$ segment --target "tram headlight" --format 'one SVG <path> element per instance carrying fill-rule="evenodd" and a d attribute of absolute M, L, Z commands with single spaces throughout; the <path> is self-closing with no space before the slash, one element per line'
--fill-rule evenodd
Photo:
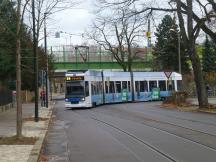
<path fill-rule="evenodd" d="M 81 98 L 81 101 L 85 101 L 85 98 Z"/>
<path fill-rule="evenodd" d="M 69 99 L 67 98 L 66 97 L 65 102 L 69 102 Z"/>

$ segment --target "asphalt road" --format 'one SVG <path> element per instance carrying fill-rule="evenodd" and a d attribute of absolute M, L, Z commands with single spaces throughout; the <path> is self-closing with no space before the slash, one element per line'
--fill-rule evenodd
<path fill-rule="evenodd" d="M 161 162 L 171 161 L 188 162 L 216 162 L 216 116 L 209 114 L 187 112 L 183 112 L 175 110 L 165 109 L 159 108 L 160 102 L 149 102 L 107 105 L 100 106 L 92 109 L 77 109 L 75 110 L 65 109 L 63 101 L 59 100 L 56 103 L 54 112 L 53 123 L 49 131 L 47 144 L 45 148 L 45 153 L 49 160 L 50 161 L 86 162 Z"/>

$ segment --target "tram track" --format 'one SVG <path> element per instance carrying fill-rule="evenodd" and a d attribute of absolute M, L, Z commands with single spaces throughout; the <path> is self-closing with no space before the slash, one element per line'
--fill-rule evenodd
<path fill-rule="evenodd" d="M 153 150 L 158 153 L 170 160 L 171 161 L 176 162 L 178 161 L 174 159 L 174 158 L 160 150 L 152 145 L 143 140 L 136 136 L 132 134 L 127 131 L 124 130 L 109 123 L 98 119 L 93 117 L 90 117 L 93 119 L 104 124 L 113 128 L 119 131 L 120 132 L 125 134 L 135 140 L 140 142 Z"/>
<path fill-rule="evenodd" d="M 80 110 L 76 110 L 72 112 L 78 115 L 76 116 L 86 123 L 88 120 L 90 124 L 108 133 L 109 134 L 107 137 L 112 138 L 119 143 L 122 148 L 126 149 L 131 155 L 139 161 L 144 161 L 141 159 L 145 159 L 146 156 L 142 155 L 148 151 L 150 156 L 155 155 L 155 157 L 161 159 L 166 159 L 163 161 L 192 161 L 196 159 L 201 159 L 197 161 L 204 161 L 204 157 L 213 157 L 216 152 L 215 146 L 206 145 L 206 143 L 200 142 L 196 140 L 185 137 L 179 136 L 178 134 L 167 131 L 163 129 L 160 129 L 156 126 L 151 126 L 145 124 L 145 121 L 141 122 L 132 120 L 134 117 L 136 120 L 136 116 L 133 116 L 129 110 L 128 115 L 126 115 L 123 113 L 117 113 L 108 108 L 104 109 L 100 107 L 99 108 Z M 197 152 L 203 153 L 203 156 L 199 154 L 198 157 L 192 157 L 187 154 L 193 154 Z M 201 134 L 199 131 L 195 133 Z M 157 124 L 160 123 L 157 119 Z M 130 119 L 126 117 L 132 117 Z M 210 161 L 215 161 L 211 159 Z M 140 114 L 141 116 L 144 114 Z M 152 121 L 153 119 L 149 120 Z M 216 136 L 213 137 L 216 138 Z"/>
<path fill-rule="evenodd" d="M 195 123 L 204 124 L 216 127 L 216 124 L 210 123 L 211 122 L 207 122 L 201 121 L 203 122 L 191 119 L 184 118 L 178 117 L 174 117 L 171 115 L 167 115 L 163 114 L 163 116 L 171 118 L 176 119 L 187 121 Z M 148 111 L 153 113 L 157 113 L 157 111 L 152 110 L 148 110 Z M 138 113 L 143 113 L 144 115 L 144 112 L 140 112 Z M 135 112 L 139 112 L 137 111 L 132 111 Z M 213 114 L 212 114 L 210 115 L 215 115 Z"/>
<path fill-rule="evenodd" d="M 216 134 L 214 134 L 198 130 L 193 129 L 188 127 L 185 127 L 181 125 L 172 123 L 170 122 L 153 119 L 142 115 L 140 115 L 140 113 L 144 114 L 143 112 L 133 111 L 128 112 L 124 111 L 121 111 L 121 113 L 125 113 L 123 114 L 127 115 L 129 114 L 134 116 L 134 117 L 143 119 L 144 121 L 157 122 L 155 123 L 166 124 L 172 126 L 179 127 L 177 128 L 182 128 L 186 130 L 194 131 L 195 132 L 204 134 L 215 137 L 216 139 Z M 96 110 L 94 110 L 95 112 L 100 113 L 107 115 L 111 115 L 111 114 L 111 113 L 103 112 L 105 111 L 101 112 Z M 171 117 L 174 119 L 179 119 L 187 121 L 189 121 L 191 121 L 187 119 L 181 118 L 177 118 Z M 200 124 L 204 124 L 208 125 L 207 123 L 203 123 L 203 122 L 196 121 L 196 123 Z M 216 125 L 213 124 L 212 126 L 215 126 L 215 130 L 216 129 Z M 117 117 L 125 118 L 125 115 L 124 117 L 120 116 Z M 192 121 L 190 122 L 194 122 L 194 120 L 191 120 Z M 113 112 L 112 115 L 114 115 L 114 114 Z M 142 123 L 145 124 L 147 123 Z M 126 119 L 128 119 L 127 117 Z"/>
<path fill-rule="evenodd" d="M 216 136 L 213 134 L 185 127 L 181 126 L 168 122 L 161 121 L 144 117 L 142 115 L 141 120 L 133 120 L 136 119 L 137 119 L 137 117 L 141 118 L 139 117 L 141 116 L 135 116 L 135 118 L 131 119 L 132 118 L 127 118 L 126 115 L 122 116 L 120 116 L 118 115 L 119 118 L 126 119 L 132 121 L 138 121 L 139 123 L 155 129 L 157 129 L 176 136 L 190 141 L 212 149 L 216 151 Z M 92 110 L 98 113 L 102 113 L 96 110 Z M 111 115 L 108 113 L 102 112 L 106 115 Z M 133 112 L 130 112 L 130 115 L 133 115 Z M 185 132 L 187 133 L 184 133 Z"/>
<path fill-rule="evenodd" d="M 157 123 L 157 126 L 154 122 L 154 124 L 148 122 L 148 124 L 144 121 L 140 122 L 140 124 L 142 124 L 151 128 L 156 129 L 160 131 L 165 132 L 171 135 L 184 139 L 202 146 L 213 150 L 216 151 L 216 136 L 208 133 L 185 127 L 173 124 L 174 123 L 165 122 L 152 119 L 146 118 L 145 119 L 145 120 L 152 121 Z M 168 130 L 160 127 L 161 123 L 166 125 L 166 128 L 170 129 Z M 179 129 L 178 133 L 170 131 L 171 130 L 176 130 L 174 129 Z M 129 120 L 134 122 L 134 120 L 129 119 L 120 117 L 120 118 Z M 102 113 L 95 110 L 91 110 L 91 111 L 99 113 Z M 179 134 L 179 132 L 187 132 L 187 134 L 181 133 L 183 134 Z M 207 141 L 203 141 L 203 139 L 209 140 Z M 169 127 L 171 126 L 172 128 Z"/>
<path fill-rule="evenodd" d="M 142 143 L 144 145 L 151 150 L 157 153 L 161 156 L 165 158 L 169 161 L 173 162 L 177 162 L 179 161 L 175 159 L 170 155 L 164 152 L 158 148 L 145 141 L 142 139 L 141 139 L 135 135 L 123 129 L 119 128 L 119 127 L 112 124 L 108 122 L 101 120 L 95 116 L 95 115 L 91 113 L 93 112 L 90 112 L 90 110 L 86 110 L 91 114 L 90 116 L 85 114 L 86 115 L 80 114 L 82 113 L 75 112 L 76 114 L 90 118 L 97 122 L 109 127 L 110 127 L 127 136 L 136 142 Z"/>
<path fill-rule="evenodd" d="M 170 161 L 178 161 L 178 157 L 176 160 L 175 154 L 173 157 L 173 154 L 166 150 L 165 153 L 163 148 L 163 147 L 158 146 L 153 143 L 149 141 L 139 137 L 140 135 L 132 133 L 132 131 L 125 129 L 114 120 L 113 121 L 111 117 L 109 120 L 109 116 L 111 115 L 105 117 L 106 114 L 98 112 L 96 109 L 90 109 L 92 110 L 87 110 L 85 113 L 81 112 L 79 114 L 89 118 L 96 121 L 97 122 L 102 124 L 103 125 L 111 128 L 118 131 L 118 132 L 123 134 L 129 137 L 133 140 L 137 142 L 141 143 L 147 147 L 148 148 L 156 152 L 161 156 L 169 160 Z M 201 142 L 185 137 L 183 137 L 162 129 L 142 123 L 138 123 L 151 128 L 164 134 L 164 133 L 171 136 L 178 138 L 179 140 L 182 139 L 182 141 L 189 142 L 190 142 L 198 146 L 199 146 L 200 149 L 210 150 L 216 153 L 216 145 L 212 146 L 209 145 L 205 143 Z M 127 120 L 133 122 L 135 121 L 131 120 L 130 120 L 123 118 L 120 119 Z M 110 116 L 116 118 L 116 116 Z M 216 138 L 216 136 L 213 137 Z"/>

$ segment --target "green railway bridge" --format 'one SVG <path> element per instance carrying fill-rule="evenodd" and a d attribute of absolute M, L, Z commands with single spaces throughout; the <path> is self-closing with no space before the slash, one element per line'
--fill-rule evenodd
<path fill-rule="evenodd" d="M 51 50 L 54 60 L 54 67 L 56 71 L 61 70 L 75 69 L 79 70 L 84 69 L 103 69 L 118 70 L 122 70 L 122 68 L 112 55 L 108 51 L 104 50 L 101 50 L 101 48 L 96 46 L 71 46 L 67 45 L 69 46 L 63 46 L 53 47 Z M 145 48 L 140 48 L 140 52 L 136 57 L 133 62 L 132 67 L 135 70 L 140 70 L 140 71 L 153 69 L 152 68 L 152 64 L 147 57 Z M 126 58 L 125 56 L 125 61 L 127 61 Z"/>

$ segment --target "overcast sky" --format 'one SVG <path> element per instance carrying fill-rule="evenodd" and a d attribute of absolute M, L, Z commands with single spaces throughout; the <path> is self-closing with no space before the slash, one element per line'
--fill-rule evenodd
<path fill-rule="evenodd" d="M 47 41 L 48 39 L 48 46 L 71 45 L 69 44 L 75 45 L 79 45 L 86 42 L 85 38 L 82 38 L 81 34 L 85 32 L 85 30 L 88 30 L 92 23 L 94 19 L 94 13 L 93 15 L 94 7 L 94 1 L 96 0 L 83 0 L 83 3 L 73 9 L 68 10 L 60 12 L 52 16 L 51 18 L 52 19 L 47 21 L 47 26 L 48 36 Z M 55 38 L 55 33 L 60 31 L 64 32 L 60 34 L 60 38 Z M 147 45 L 147 39 L 144 39 L 143 45 Z M 152 21 L 151 25 L 153 30 L 156 24 L 155 25 Z M 155 38 L 152 33 L 152 42 L 154 42 Z M 146 31 L 147 29 L 147 24 L 146 26 Z"/>
<path fill-rule="evenodd" d="M 47 21 L 47 26 L 48 36 L 47 41 L 48 39 L 48 46 L 52 46 L 67 45 L 71 44 L 75 45 L 79 45 L 86 42 L 86 40 L 81 36 L 90 26 L 94 18 L 93 9 L 94 11 L 94 1 L 96 0 L 83 0 L 83 3 L 76 7 L 72 9 L 60 12 L 59 12 L 51 17 L 51 19 Z M 166 13 L 159 12 L 160 16 L 153 18 L 156 20 L 151 22 L 152 30 L 152 42 L 156 41 L 155 40 L 154 34 L 154 31 L 153 31 L 158 24 L 159 23 L 161 23 L 161 19 Z M 60 38 L 55 38 L 55 33 L 61 31 L 64 33 L 61 33 Z M 159 3 L 163 6 L 165 6 L 166 5 L 161 2 Z M 147 27 L 146 25 L 146 29 L 147 31 Z M 146 44 L 144 41 L 144 45 Z M 202 37 L 201 40 L 203 39 Z"/>
<path fill-rule="evenodd" d="M 72 9 L 60 12 L 52 16 L 51 18 L 52 19 L 47 21 L 48 41 L 48 46 L 54 46 L 66 44 L 69 45 L 70 43 L 74 45 L 80 44 L 84 43 L 85 40 L 83 39 L 81 35 L 91 24 L 94 18 L 94 14 L 92 13 L 93 9 L 93 1 L 95 0 L 85 0 L 82 4 Z M 60 31 L 64 32 L 60 34 L 60 38 L 55 38 L 55 33 Z"/>
<path fill-rule="evenodd" d="M 81 45 L 82 43 L 86 43 L 86 39 L 81 36 L 86 30 L 88 30 L 92 23 L 94 19 L 94 13 L 93 15 L 94 7 L 94 1 L 96 0 L 83 0 L 82 4 L 72 9 L 57 13 L 57 14 L 52 16 L 47 22 L 47 29 L 48 33 L 47 42 L 49 47 L 51 46 L 68 45 L 72 44 L 73 45 Z M 60 34 L 60 38 L 55 38 L 55 33 L 60 31 L 64 32 Z M 147 45 L 146 39 L 143 43 L 143 45 Z M 147 29 L 147 24 L 146 26 L 146 31 Z"/>

